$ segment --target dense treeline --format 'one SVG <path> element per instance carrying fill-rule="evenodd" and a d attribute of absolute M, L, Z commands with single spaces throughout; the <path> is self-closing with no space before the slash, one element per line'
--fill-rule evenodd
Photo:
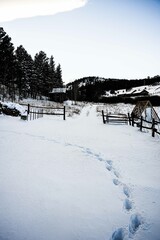
<path fill-rule="evenodd" d="M 152 78 L 148 77 L 144 79 L 127 80 L 127 79 L 109 79 L 94 77 L 87 77 L 76 80 L 74 82 L 67 84 L 68 94 L 69 98 L 81 101 L 101 101 L 101 96 L 105 94 L 106 91 L 111 91 L 109 92 L 114 93 L 115 90 L 122 89 L 129 89 L 135 87 L 146 85 L 153 85 L 159 82 L 160 82 L 160 76 L 156 76 Z"/>
<path fill-rule="evenodd" d="M 55 64 L 54 58 L 52 55 L 49 59 L 45 52 L 41 51 L 35 55 L 34 60 L 28 53 L 22 45 L 15 49 L 11 41 L 11 39 L 4 30 L 4 29 L 0 27 L 0 98 L 3 99 L 6 97 L 11 98 L 13 101 L 17 95 L 20 98 L 25 98 L 29 97 L 34 98 L 42 98 L 42 96 L 48 96 L 53 87 L 61 87 L 63 86 L 61 65 L 59 63 L 56 67 Z"/>

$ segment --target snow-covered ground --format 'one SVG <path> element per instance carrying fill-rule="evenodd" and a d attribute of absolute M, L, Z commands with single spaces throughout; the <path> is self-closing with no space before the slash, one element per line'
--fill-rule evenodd
<path fill-rule="evenodd" d="M 160 141 L 158 137 L 152 138 L 150 133 L 141 133 L 138 128 L 125 125 L 103 125 L 101 117 L 96 113 L 97 106 L 88 104 L 82 110 L 81 114 L 73 118 L 68 118 L 64 122 L 61 117 L 49 116 L 32 121 L 24 121 L 19 118 L 0 115 L 0 234 L 0 240 L 124 240 L 129 239 L 140 240 L 160 240 L 160 173 Z"/>

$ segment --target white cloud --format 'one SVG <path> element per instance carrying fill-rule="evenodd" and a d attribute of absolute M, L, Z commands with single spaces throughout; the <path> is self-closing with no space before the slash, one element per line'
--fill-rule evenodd
<path fill-rule="evenodd" d="M 60 12 L 70 11 L 76 8 L 78 8 L 82 7 L 86 4 L 88 0 L 1 0 L 0 3 L 0 22 L 9 21 L 19 18 L 25 18 L 37 16 L 52 15 L 53 15 Z"/>

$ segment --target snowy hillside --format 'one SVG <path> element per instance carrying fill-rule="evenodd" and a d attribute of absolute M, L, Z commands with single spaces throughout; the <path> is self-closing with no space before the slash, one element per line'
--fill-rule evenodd
<path fill-rule="evenodd" d="M 160 85 L 154 85 L 156 86 L 149 85 L 146 85 L 142 86 L 136 87 L 126 90 L 128 89 L 122 89 L 118 90 L 113 93 L 109 92 L 111 91 L 106 91 L 105 97 L 120 96 L 127 96 L 125 97 L 130 96 L 128 97 L 132 96 L 133 97 L 139 95 L 143 95 L 156 96 L 160 96 Z"/>
<path fill-rule="evenodd" d="M 160 177 L 159 173 L 160 165 L 160 137 L 152 138 L 150 133 L 141 132 L 136 128 L 126 125 L 108 125 L 102 123 L 102 118 L 97 111 L 100 105 L 87 104 L 82 109 L 81 114 L 73 118 L 69 118 L 65 121 L 55 116 L 48 116 L 32 121 L 23 121 L 17 118 L 0 115 L 0 166 L 0 240 L 97 240 L 159 240 L 160 232 L 159 228 L 160 224 L 159 212 L 160 208 Z M 114 111 L 114 107 L 121 108 L 121 112 L 128 111 L 133 105 L 129 105 L 126 111 L 125 105 L 113 105 L 110 111 Z"/>

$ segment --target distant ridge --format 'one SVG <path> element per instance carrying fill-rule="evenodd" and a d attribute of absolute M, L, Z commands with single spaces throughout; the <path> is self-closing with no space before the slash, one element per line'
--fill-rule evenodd
<path fill-rule="evenodd" d="M 100 101 L 107 102 L 123 102 L 128 101 L 132 103 L 133 103 L 136 97 L 152 97 L 152 98 L 156 96 L 160 97 L 160 76 L 158 75 L 153 77 L 148 77 L 144 79 L 134 79 L 130 80 L 126 79 L 116 79 L 106 78 L 91 76 L 78 79 L 66 85 L 67 89 L 68 97 L 71 99 L 82 101 L 87 101 L 100 102 Z"/>

